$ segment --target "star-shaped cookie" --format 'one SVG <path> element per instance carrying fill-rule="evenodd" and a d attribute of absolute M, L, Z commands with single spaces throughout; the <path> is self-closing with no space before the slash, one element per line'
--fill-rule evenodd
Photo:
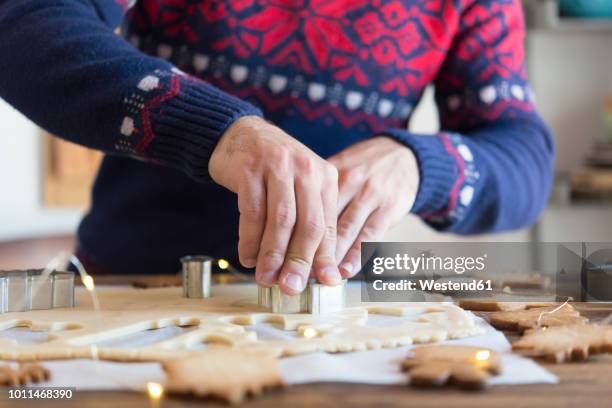
<path fill-rule="evenodd" d="M 419 387 L 440 387 L 452 383 L 463 389 L 483 389 L 491 375 L 498 375 L 501 371 L 500 354 L 487 349 L 463 346 L 426 346 L 412 349 L 409 357 L 402 361 L 401 366 L 402 370 L 409 372 L 411 386 Z"/>

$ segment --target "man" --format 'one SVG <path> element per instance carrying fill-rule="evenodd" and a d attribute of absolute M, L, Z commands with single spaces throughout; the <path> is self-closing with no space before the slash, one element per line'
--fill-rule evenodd
<path fill-rule="evenodd" d="M 523 64 L 524 25 L 519 0 L 337 0 L 0 0 L 0 95 L 41 126 L 66 139 L 107 153 L 94 186 L 92 207 L 79 228 L 79 257 L 96 273 L 165 273 L 176 271 L 179 256 L 193 252 L 240 260 L 243 266 L 256 269 L 256 280 L 265 286 L 278 282 L 287 294 L 302 291 L 310 274 L 328 285 L 359 272 L 359 243 L 380 239 L 389 227 L 411 211 L 436 229 L 464 234 L 518 228 L 536 220 L 550 189 L 554 150 L 550 132 L 534 110 Z M 433 136 L 415 135 L 404 128 L 426 85 L 434 83 L 443 132 Z M 123 38 L 113 32 L 122 21 Z"/>

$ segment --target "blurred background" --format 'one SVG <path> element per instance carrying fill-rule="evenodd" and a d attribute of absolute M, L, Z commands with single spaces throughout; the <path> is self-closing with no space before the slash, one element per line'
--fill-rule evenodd
<path fill-rule="evenodd" d="M 556 180 L 550 202 L 538 223 L 531 228 L 502 234 L 472 237 L 467 239 L 483 241 L 573 241 L 597 241 L 612 242 L 612 0 L 523 0 L 528 27 L 526 45 L 528 74 L 537 98 L 538 110 L 554 131 L 557 143 Z M 0 99 L 0 269 L 35 267 L 46 264 L 59 250 L 71 250 L 74 244 L 73 234 L 87 206 L 92 183 L 101 155 L 51 137 Z M 463 241 L 467 238 L 437 233 L 431 230 L 414 217 L 409 217 L 388 233 L 385 241 Z M 433 98 L 433 90 L 429 88 L 411 120 L 410 130 L 431 133 L 438 130 L 438 120 Z"/>

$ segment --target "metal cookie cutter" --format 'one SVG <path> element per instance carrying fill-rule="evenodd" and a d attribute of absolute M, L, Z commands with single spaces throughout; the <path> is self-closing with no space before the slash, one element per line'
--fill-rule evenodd
<path fill-rule="evenodd" d="M 32 270 L 0 271 L 0 313 L 13 312 L 20 312 L 34 310 L 42 310 L 55 308 L 74 307 L 74 272 L 54 271 L 43 277 L 43 269 Z"/>
<path fill-rule="evenodd" d="M 182 268 L 183 292 L 183 296 L 189 298 L 206 298 L 210 297 L 211 279 L 211 270 L 214 259 L 210 257 L 196 255 L 194 256 L 186 256 L 181 258 Z"/>
<path fill-rule="evenodd" d="M 288 295 L 283 293 L 278 285 L 274 285 L 268 288 L 262 287 L 258 287 L 258 302 L 260 306 L 264 307 L 274 313 L 301 313 L 322 314 L 340 311 L 345 307 L 346 299 L 346 279 L 342 283 L 336 286 L 329 286 L 311 281 L 302 293 L 297 295 Z"/>

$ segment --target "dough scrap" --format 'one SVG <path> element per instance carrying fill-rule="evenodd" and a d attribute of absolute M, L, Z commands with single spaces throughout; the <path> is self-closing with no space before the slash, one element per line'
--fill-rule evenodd
<path fill-rule="evenodd" d="M 278 361 L 273 354 L 243 350 L 238 350 L 227 347 L 213 347 L 206 350 L 192 353 L 162 362 L 162 366 L 167 376 L 166 389 L 169 394 L 189 394 L 197 397 L 221 399 L 233 404 L 237 404 L 243 401 L 245 397 L 260 395 L 265 389 L 285 387 L 278 368 Z"/>
<path fill-rule="evenodd" d="M 566 361 L 587 359 L 589 354 L 612 353 L 612 325 L 579 324 L 573 325 L 551 327 L 545 330 L 530 330 L 514 344 L 512 349 L 533 357 L 540 357 L 556 363 L 561 363 Z"/>
<path fill-rule="evenodd" d="M 409 357 L 402 361 L 401 366 L 402 370 L 409 372 L 411 385 L 417 387 L 440 387 L 452 383 L 464 389 L 481 389 L 485 387 L 491 375 L 498 375 L 501 371 L 501 355 L 494 351 L 475 347 L 461 346 L 425 346 L 412 349 Z M 482 356 L 479 360 L 478 356 Z"/>
<path fill-rule="evenodd" d="M 489 315 L 489 320 L 492 326 L 501 330 L 505 330 L 516 331 L 521 333 L 528 329 L 536 328 L 540 314 L 540 326 L 545 327 L 585 324 L 589 321 L 587 318 L 580 315 L 580 313 L 568 304 L 553 313 L 547 313 L 556 309 L 556 307 L 541 307 L 517 311 L 496 312 Z"/>
<path fill-rule="evenodd" d="M 450 303 L 423 303 L 365 304 L 358 306 L 359 294 L 359 288 L 348 292 L 347 309 L 326 315 L 294 314 L 272 314 L 261 309 L 256 303 L 256 285 L 235 285 L 213 286 L 213 296 L 206 299 L 189 299 L 181 297 L 181 288 L 127 289 L 99 290 L 98 295 L 101 306 L 99 316 L 92 308 L 88 292 L 77 293 L 77 308 L 59 309 L 3 314 L 0 318 L 0 359 L 23 361 L 82 358 L 95 358 L 114 361 L 160 361 L 189 354 L 196 345 L 223 345 L 238 349 L 268 352 L 280 356 L 319 352 L 346 352 L 398 346 L 416 343 L 427 343 L 482 334 L 482 330 L 473 320 L 470 314 Z M 170 326 L 191 326 L 192 330 L 163 341 L 138 347 L 126 348 L 113 347 L 104 343 L 144 331 Z M 32 345 L 21 345 L 10 339 L 2 338 L 2 330 L 15 327 L 24 327 L 48 332 L 48 341 Z M 258 323 L 268 323 L 295 334 L 292 340 L 259 340 L 255 332 L 247 328 Z M 410 317 L 392 326 L 386 327 L 367 326 L 369 314 Z"/>

